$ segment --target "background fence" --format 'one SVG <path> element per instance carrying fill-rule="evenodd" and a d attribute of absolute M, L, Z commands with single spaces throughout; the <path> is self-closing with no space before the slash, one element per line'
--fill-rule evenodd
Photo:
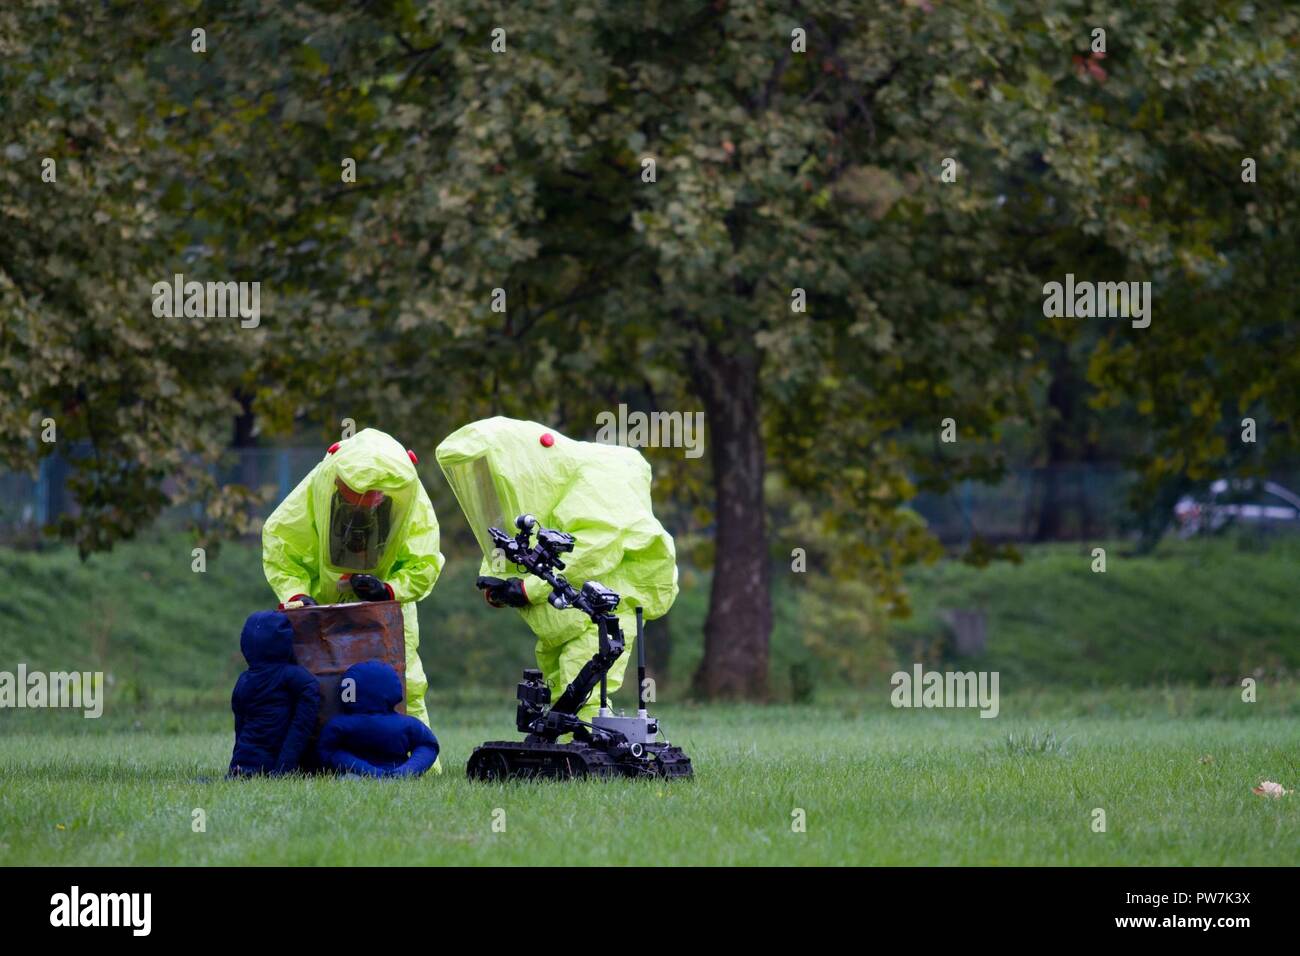
<path fill-rule="evenodd" d="M 1122 467 L 1110 463 L 1014 469 L 995 485 L 966 481 L 942 494 L 922 493 L 910 503 L 944 544 L 964 544 L 977 535 L 994 542 L 1098 538 L 1122 534 L 1133 524 L 1127 495 L 1130 477 Z M 62 514 L 76 514 L 76 504 L 66 484 L 72 468 L 62 452 L 43 459 L 36 475 L 0 472 L 0 531 L 33 534 Z M 320 447 L 233 448 L 216 470 L 219 481 L 271 492 L 261 512 L 265 517 L 321 458 Z M 161 527 L 178 527 L 201 517 L 200 505 L 169 509 L 158 519 Z"/>
<path fill-rule="evenodd" d="M 910 504 L 925 520 L 933 533 L 946 544 L 965 543 L 977 535 L 993 542 L 1093 539 L 1120 535 L 1133 528 L 1134 516 L 1128 495 L 1132 477 L 1122 466 L 1112 464 L 1083 464 L 1009 470 L 1000 482 L 989 484 L 966 480 L 943 494 L 921 493 Z"/>

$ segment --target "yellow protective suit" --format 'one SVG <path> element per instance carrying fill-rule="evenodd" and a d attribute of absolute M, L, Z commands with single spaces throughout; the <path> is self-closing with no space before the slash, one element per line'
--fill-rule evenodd
<path fill-rule="evenodd" d="M 385 432 L 366 429 L 336 444 L 267 519 L 262 534 L 264 571 L 269 584 L 282 603 L 304 593 L 321 604 L 357 600 L 342 580 L 351 573 L 371 573 L 390 586 L 394 599 L 402 603 L 406 657 L 406 712 L 429 725 L 425 699 L 427 680 L 418 652 L 419 641 L 416 602 L 429 595 L 444 564 L 437 518 L 408 451 Z M 390 504 L 386 513 L 382 546 L 359 563 L 372 563 L 374 567 L 361 567 L 355 556 L 341 555 L 336 540 L 331 540 L 332 508 L 337 506 L 338 480 L 356 492 L 379 492 Z"/>
<path fill-rule="evenodd" d="M 439 444 L 435 454 L 484 552 L 482 575 L 507 577 L 517 572 L 494 555 L 488 527 L 496 526 L 514 535 L 516 516 L 532 513 L 543 526 L 574 535 L 575 550 L 565 557 L 566 569 L 562 572 L 577 589 L 592 578 L 622 595 L 618 613 L 627 649 L 607 674 L 610 694 L 620 687 L 628 660 L 635 654 L 635 607 L 643 606 L 645 619 L 653 620 L 668 612 L 678 592 L 674 541 L 652 513 L 650 463 L 635 449 L 573 440 L 537 423 L 497 417 L 465 425 Z M 598 649 L 598 630 L 591 620 L 575 609 L 560 611 L 548 604 L 549 585 L 533 575 L 522 577 L 530 606 L 519 611 L 537 636 L 535 656 L 555 699 Z M 599 708 L 598 694 L 593 695 L 579 713 L 589 721 Z"/>

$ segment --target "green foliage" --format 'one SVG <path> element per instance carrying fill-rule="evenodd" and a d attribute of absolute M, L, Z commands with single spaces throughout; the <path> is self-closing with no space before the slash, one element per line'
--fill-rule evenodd
<path fill-rule="evenodd" d="M 188 267 L 182 254 L 190 233 L 189 213 L 163 200 L 175 183 L 167 117 L 172 107 L 156 80 L 149 80 L 139 64 L 153 17 L 109 18 L 133 5 L 76 10 L 65 4 L 23 4 L 0 12 L 0 112 L 5 121 L 0 172 L 0 375 L 0 462 L 27 469 L 57 445 L 42 443 L 43 419 L 54 419 L 59 448 L 87 447 L 76 454 L 71 487 L 82 511 L 56 529 L 86 553 L 101 550 L 147 526 L 172 497 L 200 499 L 214 490 L 208 468 L 229 433 L 232 382 L 254 362 L 262 335 L 238 329 L 238 320 L 158 320 L 152 315 L 150 285 Z M 42 182 L 42 161 L 54 159 L 56 182 Z"/>
<path fill-rule="evenodd" d="M 375 3 L 136 4 L 118 0 L 81 9 L 33 3 L 0 13 L 0 108 L 7 125 L 0 185 L 0 451 L 6 464 L 29 467 L 51 448 L 38 441 L 40 420 L 53 416 L 64 448 L 83 442 L 74 487 L 82 512 L 56 529 L 88 553 L 138 533 L 169 502 L 197 498 L 223 527 L 246 527 L 248 488 L 217 492 L 209 469 L 243 400 L 267 435 L 305 424 L 331 434 L 348 417 L 427 448 L 465 419 L 494 412 L 545 419 L 582 437 L 594 432 L 594 412 L 618 403 L 707 411 L 711 468 L 668 452 L 653 454 L 674 527 L 687 543 L 704 540 L 727 496 L 757 513 L 769 470 L 773 514 L 830 574 L 860 580 L 887 612 L 906 613 L 902 567 L 935 556 L 935 543 L 903 505 L 915 491 L 999 473 L 1005 426 L 1025 419 L 1044 355 L 1091 356 L 1092 402 L 1144 424 L 1130 448 L 1151 489 L 1178 476 L 1200 480 L 1224 468 L 1262 468 L 1296 449 L 1300 370 L 1296 337 L 1296 44 L 1300 19 L 1290 7 L 1228 0 L 1106 7 L 1077 2 L 1055 13 L 1030 0 L 932 4 L 845 0 L 622 4 Z M 1152 280 L 1157 304 L 1150 329 L 1044 321 L 1040 288 L 1069 270 L 1087 278 Z M 146 288 L 173 275 L 263 282 L 266 317 L 255 331 L 230 320 L 153 319 Z M 1263 440 L 1247 448 L 1233 437 L 1244 414 L 1258 416 Z M 1088 52 L 1092 26 L 1108 30 L 1105 59 Z M 39 157 L 59 160 L 59 183 L 41 183 Z M 961 436 L 954 446 L 932 440 L 947 417 Z M 190 29 L 207 29 L 207 53 L 190 51 Z M 1240 181 L 1243 157 L 1259 162 L 1259 182 Z M 808 53 L 791 52 L 794 28 L 806 30 Z M 947 157 L 958 160 L 957 182 L 939 179 Z M 807 311 L 791 311 L 794 289 L 806 290 Z M 342 181 L 343 160 L 356 160 L 357 182 Z M 761 514 L 750 514 L 755 538 L 768 538 Z M 507 312 L 491 310 L 495 289 L 505 290 Z"/>
<path fill-rule="evenodd" d="M 1083 448 L 1096 444 L 1098 428 L 1111 428 L 1116 450 L 1139 469 L 1136 500 L 1161 522 L 1147 537 L 1161 530 L 1180 486 L 1235 472 L 1261 472 L 1293 459 L 1299 447 L 1300 370 L 1296 323 L 1300 152 L 1296 145 L 1300 98 L 1296 55 L 1300 16 L 1293 7 L 1228 1 L 1209 4 L 1138 4 L 1044 15 L 1040 24 L 1011 21 L 1018 51 L 1038 51 L 1038 64 L 1025 66 L 1025 86 L 996 88 L 1008 98 L 991 141 L 1006 160 L 1008 208 L 1015 218 L 1003 248 L 1042 282 L 1073 272 L 1081 279 L 1151 281 L 1154 301 L 1150 328 L 1136 329 L 1123 320 L 1038 320 L 1047 353 L 1073 343 L 1073 361 L 1087 369 L 1096 416 L 1076 422 L 1072 441 Z M 1108 49 L 1103 60 L 1089 54 L 1081 24 L 1106 28 Z M 1257 419 L 1259 438 L 1253 445 L 1241 441 L 1242 418 Z M 1077 55 L 1047 60 L 1048 50 L 1072 46 Z M 1256 167 L 1249 183 L 1243 168 L 1249 159 Z"/>

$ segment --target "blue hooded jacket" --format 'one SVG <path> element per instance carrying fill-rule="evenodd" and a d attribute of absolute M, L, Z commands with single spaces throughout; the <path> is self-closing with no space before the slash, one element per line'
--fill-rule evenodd
<path fill-rule="evenodd" d="M 351 665 L 343 675 L 343 713 L 330 719 L 322 730 L 318 746 L 322 765 L 337 771 L 375 777 L 420 776 L 432 766 L 439 753 L 439 743 L 428 727 L 418 719 L 395 712 L 393 708 L 402 700 L 402 682 L 392 666 L 381 661 L 370 661 Z"/>
<path fill-rule="evenodd" d="M 282 774 L 297 770 L 317 723 L 320 701 L 319 682 L 315 676 L 294 662 L 292 625 L 286 615 L 276 610 L 253 613 L 245 622 L 239 645 L 250 668 L 237 679 L 231 702 L 235 718 L 235 742 L 229 774 Z"/>

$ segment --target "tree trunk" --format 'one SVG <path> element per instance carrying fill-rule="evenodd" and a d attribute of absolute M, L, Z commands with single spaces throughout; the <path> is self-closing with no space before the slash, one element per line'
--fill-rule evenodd
<path fill-rule="evenodd" d="M 715 496 L 715 557 L 709 610 L 705 625 L 704 657 L 694 679 L 696 693 L 706 697 L 761 699 L 766 695 L 772 618 L 763 485 L 765 462 L 759 403 L 759 356 L 753 353 L 730 356 L 711 343 L 703 362 L 695 362 L 694 377 L 705 407 L 710 442 Z"/>
<path fill-rule="evenodd" d="M 256 444 L 254 433 L 255 418 L 252 406 L 253 394 L 239 387 L 234 393 L 234 397 L 240 406 L 240 413 L 235 417 L 231 444 L 232 448 L 240 451 L 253 448 Z M 240 454 L 236 461 L 233 482 L 248 488 L 255 488 L 259 482 L 256 464 L 248 454 Z"/>
<path fill-rule="evenodd" d="M 1045 441 L 1047 456 L 1046 464 L 1039 473 L 1039 518 L 1035 535 L 1037 541 L 1053 541 L 1065 537 L 1065 520 L 1066 498 L 1062 489 L 1062 473 L 1067 463 L 1073 461 L 1077 441 L 1076 430 L 1080 427 L 1079 404 L 1080 384 L 1071 363 L 1068 346 L 1061 344 L 1052 357 L 1049 371 L 1051 376 L 1047 391 L 1047 417 Z"/>
<path fill-rule="evenodd" d="M 671 612 L 646 627 L 647 642 L 645 647 L 647 671 L 656 681 L 658 689 L 668 684 L 672 652 L 672 614 Z"/>

